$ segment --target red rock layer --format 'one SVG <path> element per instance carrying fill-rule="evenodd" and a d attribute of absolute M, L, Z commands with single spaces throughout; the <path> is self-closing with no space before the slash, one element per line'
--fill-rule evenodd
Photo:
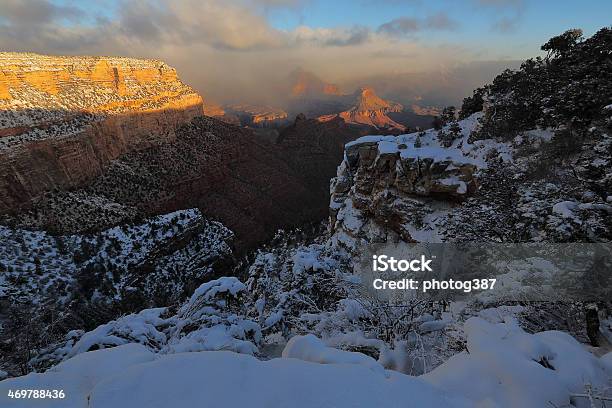
<path fill-rule="evenodd" d="M 0 214 L 12 210 L 49 190 L 72 188 L 81 185 L 100 173 L 109 162 L 127 152 L 174 140 L 176 129 L 202 113 L 202 99 L 194 90 L 180 82 L 175 70 L 161 61 L 98 57 L 56 57 L 16 53 L 0 53 Z"/>
<path fill-rule="evenodd" d="M 363 88 L 356 92 L 356 96 L 354 106 L 347 110 L 336 114 L 322 116 L 318 118 L 322 123 L 328 121 L 336 117 L 340 117 L 347 123 L 368 126 L 378 129 L 401 132 L 406 130 L 406 127 L 392 120 L 387 114 L 391 112 L 400 112 L 404 108 L 400 104 L 384 100 L 378 96 L 372 88 Z"/>

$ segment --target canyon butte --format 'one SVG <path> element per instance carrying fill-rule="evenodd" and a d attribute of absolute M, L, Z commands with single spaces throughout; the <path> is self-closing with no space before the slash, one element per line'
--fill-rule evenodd
<path fill-rule="evenodd" d="M 314 118 L 321 122 L 326 122 L 339 117 L 353 130 L 356 136 L 368 134 L 398 134 L 405 133 L 409 127 L 429 127 L 437 113 L 421 109 L 415 104 L 406 110 L 402 104 L 381 98 L 371 86 L 362 86 L 352 93 L 344 93 L 338 85 L 326 82 L 310 72 L 300 69 L 291 72 L 286 81 L 284 94 L 279 96 L 282 107 L 253 104 L 231 104 L 222 106 L 209 101 L 205 102 L 205 114 L 226 122 L 253 128 L 283 129 L 291 123 L 290 119 L 302 113 L 308 118 Z"/>

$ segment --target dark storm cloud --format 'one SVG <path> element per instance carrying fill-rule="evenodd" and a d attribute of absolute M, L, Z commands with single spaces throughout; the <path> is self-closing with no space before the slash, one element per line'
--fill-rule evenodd
<path fill-rule="evenodd" d="M 343 33 L 336 33 L 323 41 L 323 44 L 327 46 L 349 46 L 362 44 L 368 41 L 372 32 L 368 28 L 364 27 L 356 26 L 357 27 L 352 27 Z"/>
<path fill-rule="evenodd" d="M 377 32 L 393 36 L 399 37 L 412 34 L 426 30 L 456 30 L 460 25 L 446 14 L 441 12 L 422 19 L 411 17 L 400 17 L 383 24 L 378 27 Z"/>
<path fill-rule="evenodd" d="M 0 0 L 0 18 L 12 24 L 46 24 L 58 19 L 75 19 L 84 15 L 83 11 L 78 8 L 70 6 L 62 6 L 56 5 L 46 0 L 32 0 L 28 1 L 18 0 Z"/>

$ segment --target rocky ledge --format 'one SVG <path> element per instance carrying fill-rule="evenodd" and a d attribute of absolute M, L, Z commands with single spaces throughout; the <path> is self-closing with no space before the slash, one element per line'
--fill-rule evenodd
<path fill-rule="evenodd" d="M 345 145 L 344 159 L 331 183 L 330 228 L 338 236 L 348 236 L 349 241 L 358 238 L 365 238 L 371 242 L 388 240 L 390 233 L 409 243 L 424 235 L 415 225 L 421 225 L 428 222 L 434 212 L 465 201 L 478 190 L 478 171 L 488 166 L 486 156 L 493 148 L 504 149 L 496 144 L 468 144 L 467 136 L 476 123 L 477 116 L 461 123 L 466 133 L 449 148 L 441 145 L 434 130 L 397 136 L 365 136 Z"/>

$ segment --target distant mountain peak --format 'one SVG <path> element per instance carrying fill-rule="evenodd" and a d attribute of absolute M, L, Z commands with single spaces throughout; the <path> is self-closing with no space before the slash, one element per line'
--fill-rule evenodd
<path fill-rule="evenodd" d="M 378 96 L 372 87 L 360 87 L 354 94 L 354 101 L 352 107 L 335 115 L 326 115 L 319 117 L 319 121 L 329 121 L 336 117 L 342 118 L 346 123 L 370 126 L 379 129 L 385 129 L 395 131 L 405 131 L 406 127 L 396 122 L 386 115 L 390 112 L 399 112 L 403 110 L 403 106 L 401 104 L 386 100 Z"/>
<path fill-rule="evenodd" d="M 313 73 L 300 68 L 298 68 L 289 75 L 289 79 L 291 86 L 291 97 L 312 97 L 330 95 L 343 95 L 337 85 L 326 82 Z"/>
<path fill-rule="evenodd" d="M 352 110 L 359 112 L 376 111 L 380 111 L 384 113 L 391 112 L 398 112 L 402 110 L 403 106 L 397 103 L 385 100 L 378 96 L 373 88 L 369 87 L 363 87 L 356 91 L 356 102 L 355 106 Z"/>

